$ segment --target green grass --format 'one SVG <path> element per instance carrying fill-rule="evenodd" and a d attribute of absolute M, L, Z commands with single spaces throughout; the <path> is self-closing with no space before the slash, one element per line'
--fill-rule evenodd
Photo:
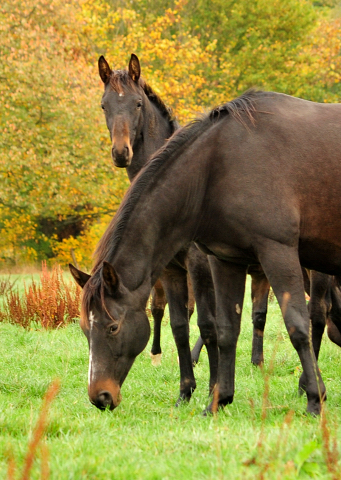
<path fill-rule="evenodd" d="M 249 285 L 248 287 L 237 354 L 236 391 L 234 403 L 214 417 L 204 418 L 201 413 L 207 403 L 208 375 L 207 353 L 203 352 L 195 371 L 198 386 L 190 403 L 179 408 L 174 407 L 178 395 L 179 377 L 176 352 L 169 325 L 165 325 L 162 332 L 163 359 L 161 367 L 152 367 L 149 356 L 150 344 L 137 359 L 122 388 L 123 403 L 113 412 L 101 412 L 89 403 L 86 390 L 87 380 L 88 348 L 86 340 L 77 323 L 56 331 L 27 331 L 15 326 L 0 323 L 0 478 L 6 478 L 8 455 L 12 453 L 18 466 L 22 465 L 27 446 L 40 411 L 43 396 L 51 381 L 57 377 L 61 380 L 61 389 L 50 410 L 46 439 L 50 455 L 51 479 L 141 479 L 145 480 L 188 479 L 250 479 L 333 478 L 328 472 L 322 446 L 321 419 L 305 415 L 306 398 L 297 396 L 298 375 L 300 366 L 297 355 L 290 343 L 275 302 L 271 304 L 265 334 L 265 356 L 268 366 L 271 356 L 275 354 L 274 367 L 269 379 L 270 385 L 266 419 L 262 421 L 262 408 L 264 397 L 264 374 L 250 363 L 252 329 L 250 316 Z M 323 342 L 319 365 L 327 387 L 328 397 L 326 412 L 332 438 L 340 439 L 341 399 L 341 350 L 325 338 Z M 199 332 L 192 318 L 191 327 L 191 338 L 193 345 Z M 38 457 L 32 473 L 32 479 L 40 478 Z M 295 413 L 288 421 L 291 409 Z"/>

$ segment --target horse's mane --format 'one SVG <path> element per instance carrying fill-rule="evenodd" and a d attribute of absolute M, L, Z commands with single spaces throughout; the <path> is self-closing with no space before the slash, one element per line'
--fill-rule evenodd
<path fill-rule="evenodd" d="M 144 79 L 140 77 L 137 83 L 131 78 L 127 70 L 114 70 L 111 75 L 110 80 L 110 85 L 113 90 L 119 93 L 123 93 L 123 86 L 130 88 L 134 91 L 138 91 L 139 87 L 143 90 L 148 99 L 155 105 L 160 112 L 163 117 L 167 120 L 171 126 L 172 133 L 179 128 L 178 124 L 172 113 L 172 109 L 166 106 L 166 105 L 160 97 L 160 96 L 156 94 L 150 85 L 146 83 Z"/>
<path fill-rule="evenodd" d="M 234 100 L 215 108 L 210 112 L 193 121 L 176 131 L 166 144 L 157 151 L 148 163 L 138 174 L 129 188 L 115 216 L 110 223 L 106 231 L 98 244 L 94 255 L 95 259 L 91 278 L 86 285 L 83 292 L 83 300 L 82 304 L 83 318 L 88 314 L 91 299 L 96 296 L 104 301 L 103 287 L 101 283 L 101 268 L 104 261 L 112 262 L 128 220 L 131 214 L 144 192 L 148 189 L 156 174 L 168 166 L 184 150 L 190 145 L 208 128 L 222 119 L 229 115 L 246 126 L 245 120 L 248 119 L 253 125 L 254 121 L 253 113 L 256 111 L 254 103 L 261 96 L 265 95 L 265 92 L 251 90 Z"/>

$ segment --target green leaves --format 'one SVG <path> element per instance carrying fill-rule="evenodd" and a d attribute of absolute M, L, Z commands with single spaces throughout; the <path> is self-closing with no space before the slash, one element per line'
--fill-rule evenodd
<path fill-rule="evenodd" d="M 308 462 L 309 458 L 315 451 L 321 447 L 315 440 L 314 440 L 304 445 L 304 447 L 299 451 L 295 457 L 295 463 L 297 470 L 297 476 L 299 476 L 301 470 L 312 477 L 313 477 L 320 472 L 319 465 L 315 462 Z"/>

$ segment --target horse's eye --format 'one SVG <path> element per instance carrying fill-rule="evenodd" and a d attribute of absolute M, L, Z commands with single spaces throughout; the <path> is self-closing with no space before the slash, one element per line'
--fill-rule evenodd
<path fill-rule="evenodd" d="M 137 107 L 139 110 L 142 106 L 142 101 L 141 100 L 137 102 Z"/>
<path fill-rule="evenodd" d="M 114 324 L 112 324 L 111 326 L 110 324 L 109 331 L 110 333 L 114 333 L 118 328 L 118 325 Z"/>

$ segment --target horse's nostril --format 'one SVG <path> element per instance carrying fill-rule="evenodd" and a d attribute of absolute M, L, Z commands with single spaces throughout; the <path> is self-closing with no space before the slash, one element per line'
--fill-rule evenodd
<path fill-rule="evenodd" d="M 101 392 L 100 392 L 96 400 L 96 406 L 101 409 L 105 409 L 108 405 L 109 406 L 111 410 L 115 408 L 113 401 L 112 395 L 107 391 L 103 391 Z"/>

